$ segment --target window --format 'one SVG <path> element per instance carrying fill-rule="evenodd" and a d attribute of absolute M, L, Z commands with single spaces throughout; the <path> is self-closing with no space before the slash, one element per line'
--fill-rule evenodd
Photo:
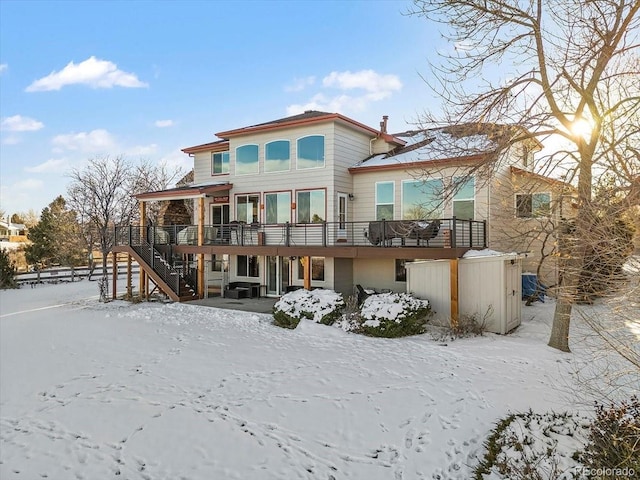
<path fill-rule="evenodd" d="M 211 168 L 212 175 L 225 174 L 229 173 L 229 151 L 225 152 L 212 153 L 212 170 Z"/>
<path fill-rule="evenodd" d="M 395 259 L 395 281 L 400 282 L 406 282 L 406 270 L 405 266 L 407 262 L 412 262 L 414 259 Z"/>
<path fill-rule="evenodd" d="M 237 277 L 259 277 L 259 268 L 258 257 L 254 255 L 249 256 L 245 256 L 239 255 L 237 258 Z"/>
<path fill-rule="evenodd" d="M 235 170 L 238 175 L 254 173 L 258 173 L 258 145 L 246 145 L 236 148 L 236 165 Z"/>
<path fill-rule="evenodd" d="M 377 182 L 375 187 L 376 220 L 393 220 L 394 216 L 394 205 L 395 189 L 394 182 Z"/>
<path fill-rule="evenodd" d="M 279 140 L 265 144 L 265 159 L 264 172 L 288 171 L 290 167 L 290 142 L 286 140 Z"/>
<path fill-rule="evenodd" d="M 301 191 L 297 192 L 297 201 L 296 205 L 297 213 L 297 223 L 320 223 L 324 221 L 325 217 L 325 190 L 312 190 L 310 191 Z"/>
<path fill-rule="evenodd" d="M 240 195 L 236 196 L 236 220 L 239 221 L 248 223 L 259 222 L 259 195 L 255 194 L 256 195 Z"/>
<path fill-rule="evenodd" d="M 469 177 L 467 178 L 453 178 L 455 192 L 453 199 L 453 214 L 456 218 L 464 220 L 474 220 L 475 200 L 475 181 L 474 177 Z"/>
<path fill-rule="evenodd" d="M 284 223 L 291 221 L 291 192 L 279 192 L 277 193 L 265 193 L 265 220 L 266 224 Z"/>
<path fill-rule="evenodd" d="M 217 256 L 215 255 L 211 255 L 211 271 L 214 272 L 222 272 L 223 270 L 223 256 L 221 255 Z"/>
<path fill-rule="evenodd" d="M 443 215 L 442 207 L 443 203 L 443 183 L 441 179 L 433 179 L 424 181 L 414 180 L 402 181 L 402 219 L 420 219 L 441 218 Z"/>
<path fill-rule="evenodd" d="M 546 192 L 544 193 L 522 194 L 516 194 L 516 216 L 520 218 L 527 218 L 548 216 L 551 210 L 551 194 Z"/>
<path fill-rule="evenodd" d="M 314 135 L 301 138 L 297 140 L 297 168 L 300 169 L 324 167 L 324 136 L 318 135 Z"/>
<path fill-rule="evenodd" d="M 325 281 L 324 270 L 324 265 L 325 257 L 311 257 L 311 281 Z M 298 257 L 298 279 L 303 281 L 304 277 L 304 270 L 303 263 L 304 257 Z"/>

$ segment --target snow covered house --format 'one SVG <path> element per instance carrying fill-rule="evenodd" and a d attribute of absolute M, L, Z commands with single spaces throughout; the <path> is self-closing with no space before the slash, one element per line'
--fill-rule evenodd
<path fill-rule="evenodd" d="M 521 129 L 498 125 L 463 126 L 389 134 L 386 115 L 376 129 L 337 113 L 307 111 L 302 114 L 217 133 L 215 141 L 182 149 L 193 158 L 194 176 L 192 185 L 137 195 L 143 219 L 147 202 L 192 199 L 194 203 L 193 225 L 117 226 L 115 252 L 127 252 L 142 264 L 141 287 L 147 289 L 149 280 L 177 301 L 203 296 L 209 287 L 218 286 L 237 298 L 259 295 L 278 296 L 294 288 L 327 288 L 352 295 L 355 285 L 398 291 L 406 290 L 405 262 L 417 259 L 457 259 L 470 249 L 492 248 L 507 251 L 520 251 L 504 228 L 504 214 L 512 224 L 517 216 L 534 218 L 548 210 L 551 196 L 516 192 L 519 180 L 532 174 L 533 153 L 541 147 Z"/>
<path fill-rule="evenodd" d="M 1 240 L 17 242 L 22 242 L 27 240 L 26 234 L 27 230 L 26 226 L 23 224 L 12 223 L 7 217 L 8 220 L 0 219 L 0 238 Z"/>

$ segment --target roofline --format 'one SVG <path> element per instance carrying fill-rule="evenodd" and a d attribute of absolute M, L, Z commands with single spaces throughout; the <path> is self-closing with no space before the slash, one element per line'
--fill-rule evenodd
<path fill-rule="evenodd" d="M 511 172 L 517 174 L 525 175 L 534 177 L 540 180 L 562 185 L 562 186 L 574 188 L 571 184 L 564 181 L 533 172 L 519 168 L 520 167 L 510 166 Z"/>
<path fill-rule="evenodd" d="M 220 140 L 220 141 L 188 147 L 180 150 L 184 153 L 189 154 L 204 152 L 221 152 L 229 150 L 229 144 L 228 140 Z"/>
<path fill-rule="evenodd" d="M 375 129 L 350 118 L 337 113 L 330 113 L 330 114 L 308 118 L 276 123 L 270 123 L 230 130 L 216 133 L 216 136 L 225 139 L 233 137 L 251 134 L 258 132 L 264 132 L 300 126 L 304 126 L 319 123 L 330 121 L 340 121 L 351 125 L 365 131 L 373 136 L 377 137 L 381 136 L 386 140 L 402 145 L 406 144 L 406 142 L 392 135 L 383 133 Z"/>
<path fill-rule="evenodd" d="M 228 183 L 223 184 L 193 186 L 189 186 L 181 188 L 177 188 L 166 190 L 147 192 L 133 195 L 134 198 L 147 201 L 162 200 L 162 201 L 206 197 L 215 192 L 226 191 L 230 190 L 234 184 Z"/>
<path fill-rule="evenodd" d="M 351 167 L 347 170 L 352 174 L 364 172 L 378 171 L 399 170 L 405 170 L 426 167 L 435 165 L 440 167 L 471 162 L 480 162 L 484 160 L 491 154 L 489 153 L 482 153 L 463 157 L 429 160 L 423 160 L 405 163 L 395 163 L 383 165 L 376 165 L 355 167 Z"/>

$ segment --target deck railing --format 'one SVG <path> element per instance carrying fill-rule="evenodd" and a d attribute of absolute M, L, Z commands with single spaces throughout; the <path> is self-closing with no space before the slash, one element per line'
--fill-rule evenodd
<path fill-rule="evenodd" d="M 364 246 L 384 248 L 393 247 L 486 248 L 486 221 L 464 220 L 453 218 L 422 220 L 412 220 L 372 221 L 270 224 L 231 222 L 227 224 L 205 225 L 203 229 L 203 245 L 266 246 L 288 246 L 292 247 L 311 246 L 317 247 Z M 176 225 L 139 227 L 139 225 L 117 226 L 115 232 L 115 245 L 141 245 L 145 242 L 155 245 L 198 245 L 198 225 Z"/>

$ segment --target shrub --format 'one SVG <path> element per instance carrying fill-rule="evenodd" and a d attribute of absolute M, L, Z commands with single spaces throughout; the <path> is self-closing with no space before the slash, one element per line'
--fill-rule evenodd
<path fill-rule="evenodd" d="M 320 289 L 310 290 L 300 289 L 283 295 L 280 299 L 274 306 L 273 317 L 274 315 L 274 324 L 281 327 L 292 329 L 296 328 L 302 318 L 306 318 L 313 321 L 327 325 L 332 325 L 336 320 L 340 318 L 345 305 L 342 295 L 331 290 Z"/>
<path fill-rule="evenodd" d="M 14 262 L 10 258 L 9 253 L 4 249 L 0 248 L 0 289 L 14 288 L 18 288 L 18 284 L 15 277 L 17 272 L 17 269 Z"/>
<path fill-rule="evenodd" d="M 568 413 L 554 413 L 538 414 L 530 411 L 525 413 L 511 414 L 498 422 L 485 443 L 486 453 L 472 473 L 475 480 L 495 479 L 510 480 L 586 480 L 583 466 L 570 451 L 571 446 L 577 450 L 581 449 L 584 444 L 588 418 Z M 557 449 L 560 442 L 565 446 L 561 449 Z"/>
<path fill-rule="evenodd" d="M 596 404 L 596 417 L 590 427 L 588 438 L 589 441 L 581 458 L 587 469 L 601 473 L 596 477 L 603 480 L 638 478 L 634 475 L 640 475 L 640 400 L 636 395 L 629 400 L 606 408 L 601 404 Z"/>
<path fill-rule="evenodd" d="M 386 293 L 369 296 L 363 303 L 360 314 L 362 321 L 359 328 L 360 332 L 370 336 L 392 338 L 425 333 L 427 320 L 432 315 L 431 308 L 428 301 L 417 299 L 409 294 L 403 293 Z"/>

